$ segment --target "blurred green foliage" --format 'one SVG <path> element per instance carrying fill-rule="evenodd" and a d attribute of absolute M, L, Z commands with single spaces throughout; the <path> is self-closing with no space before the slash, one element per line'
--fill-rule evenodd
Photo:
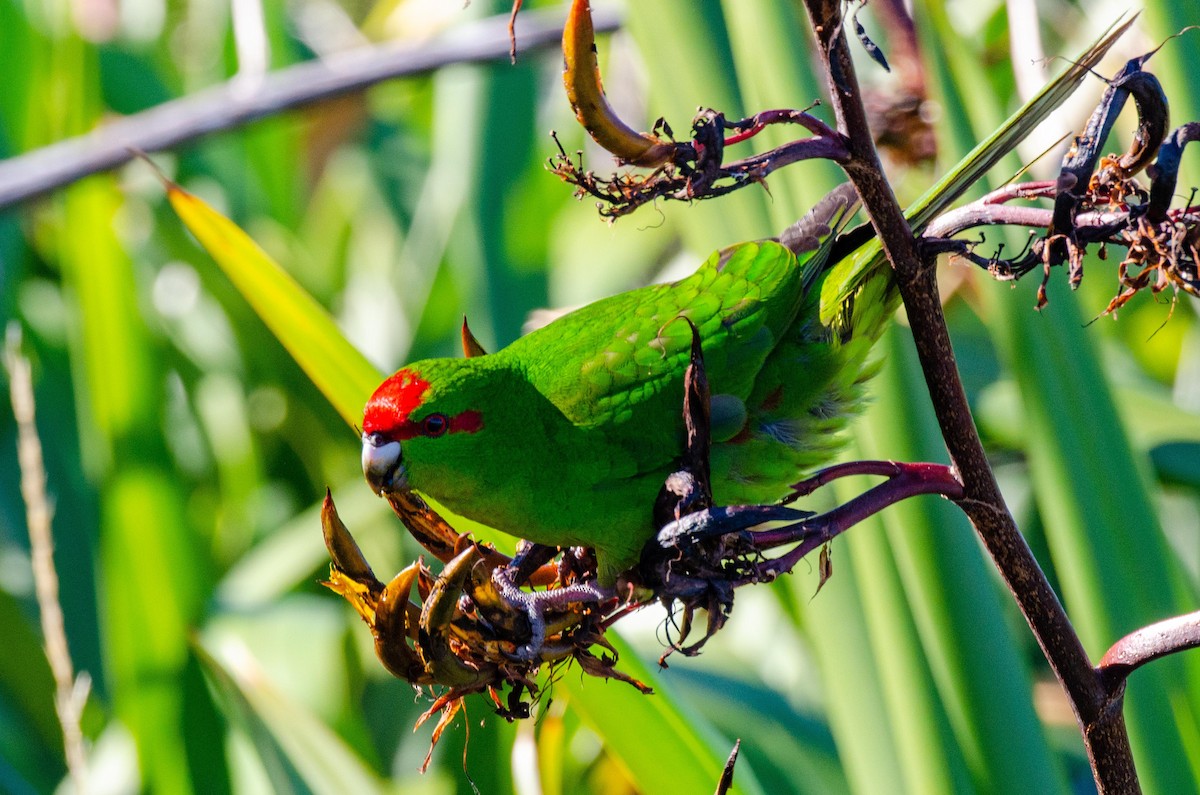
<path fill-rule="evenodd" d="M 107 792 L 656 792 L 699 787 L 742 737 L 741 792 L 1065 792 L 1092 786 L 1076 727 L 1039 651 L 961 515 L 930 497 L 891 509 L 834 545 L 834 577 L 815 599 L 817 573 L 803 566 L 779 584 L 740 592 L 732 624 L 696 658 L 656 672 L 662 615 L 627 621 L 626 668 L 650 679 L 658 694 L 644 699 L 622 683 L 560 681 L 535 721 L 506 725 L 478 698 L 437 748 L 430 774 L 416 775 L 429 735 L 410 728 L 429 703 L 376 664 L 365 629 L 343 602 L 316 584 L 326 569 L 316 510 L 327 483 L 377 571 L 396 571 L 419 552 L 360 481 L 357 438 L 213 263 L 181 229 L 149 168 L 138 163 L 0 214 L 0 316 L 21 323 L 35 372 L 39 424 L 55 503 L 56 560 L 73 660 L 95 682 L 84 724 L 94 776 Z M 718 202 L 649 208 L 610 227 L 544 170 L 552 128 L 599 173 L 608 161 L 584 142 L 561 93 L 558 52 L 523 53 L 517 64 L 458 65 L 252 125 L 154 159 L 176 180 L 227 212 L 337 318 L 344 334 L 383 372 L 423 355 L 454 354 L 462 312 L 489 350 L 515 338 L 533 309 L 584 302 L 697 264 L 711 248 L 777 231 L 839 179 L 834 168 L 799 164 L 771 177 L 771 192 L 746 191 Z M 1094 657 L 1131 628 L 1196 607 L 1200 564 L 1200 336 L 1192 300 L 1143 297 L 1088 326 L 1114 291 L 1113 262 L 1089 261 L 1084 287 L 1072 295 L 1054 278 L 1049 309 L 1034 313 L 1032 284 L 1011 290 L 958 263 L 945 265 L 949 315 L 965 383 L 1013 509 Z M 424 0 L 264 3 L 261 41 L 233 22 L 227 1 L 0 2 L 0 156 L 17 155 L 232 77 L 258 55 L 273 69 L 375 38 L 412 38 L 508 10 L 507 2 Z M 698 104 L 739 112 L 809 104 L 823 90 L 809 63 L 804 17 L 793 0 L 652 0 L 628 4 L 626 31 L 600 42 L 607 89 L 631 120 L 665 116 L 681 131 Z M 937 165 L 894 170 L 901 201 L 911 201 L 1020 103 L 1014 73 L 1038 56 L 1029 33 L 1011 35 L 1004 3 L 927 3 L 914 3 L 939 147 Z M 53 792 L 66 772 L 33 598 L 11 414 L 0 411 L 0 616 L 7 647 L 0 657 L 0 791 Z M 1131 733 L 1147 791 L 1171 793 L 1200 790 L 1200 654 L 1160 662 L 1132 677 L 1127 704 Z M 855 437 L 858 454 L 935 460 L 945 456 L 903 326 L 880 344 L 885 366 Z M 1109 23 L 1085 3 L 1047 0 L 1036 9 L 1044 54 L 1074 55 Z M 1174 102 L 1176 124 L 1197 117 L 1187 81 L 1200 53 L 1195 34 L 1173 41 L 1150 62 Z M 1195 19 L 1166 1 L 1153 2 L 1105 73 Z M 1048 140 L 1080 127 L 1104 87 L 1088 81 L 1065 108 Z M 864 58 L 863 75 L 877 98 L 899 89 Z M 1015 158 L 993 174 L 999 184 L 1022 164 Z M 1197 166 L 1188 160 L 1181 185 L 1198 184 Z"/>

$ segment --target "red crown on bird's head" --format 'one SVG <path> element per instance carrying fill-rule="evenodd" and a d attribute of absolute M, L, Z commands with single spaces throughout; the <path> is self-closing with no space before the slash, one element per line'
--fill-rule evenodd
<path fill-rule="evenodd" d="M 363 432 L 367 434 L 378 433 L 396 440 L 405 440 L 419 436 L 436 437 L 448 433 L 475 433 L 483 427 L 482 415 L 478 411 L 466 410 L 452 416 L 436 413 L 417 420 L 411 419 L 411 414 L 422 406 L 431 389 L 431 383 L 415 371 L 407 368 L 400 370 L 387 379 L 377 388 L 364 409 Z"/>
<path fill-rule="evenodd" d="M 383 382 L 376 390 L 368 402 L 364 410 L 363 429 L 365 433 L 381 432 L 386 433 L 408 423 L 410 414 L 421 406 L 431 387 L 430 383 L 413 370 L 401 369 Z"/>

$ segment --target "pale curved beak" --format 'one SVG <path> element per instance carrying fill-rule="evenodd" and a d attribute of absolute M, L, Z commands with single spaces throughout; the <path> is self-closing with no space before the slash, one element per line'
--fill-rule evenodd
<path fill-rule="evenodd" d="M 407 489 L 407 474 L 402 461 L 402 452 L 400 442 L 387 440 L 378 433 L 363 433 L 362 466 L 366 480 L 376 495 Z"/>

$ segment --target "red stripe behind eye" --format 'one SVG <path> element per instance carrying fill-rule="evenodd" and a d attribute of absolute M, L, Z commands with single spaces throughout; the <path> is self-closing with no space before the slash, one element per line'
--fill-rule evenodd
<path fill-rule="evenodd" d="M 466 433 L 477 433 L 483 426 L 483 422 L 481 413 L 473 410 L 466 410 L 450 418 L 448 432 L 453 433 L 463 432 Z"/>
<path fill-rule="evenodd" d="M 466 410 L 448 419 L 448 427 L 444 434 L 463 433 L 477 433 L 483 426 L 482 413 L 472 410 Z M 393 440 L 403 441 L 423 436 L 428 436 L 424 429 L 424 418 L 418 421 L 407 420 L 395 427 L 388 435 Z"/>

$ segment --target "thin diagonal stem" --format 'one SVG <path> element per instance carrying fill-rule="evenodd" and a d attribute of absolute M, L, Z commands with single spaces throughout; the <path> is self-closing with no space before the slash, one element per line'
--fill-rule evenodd
<path fill-rule="evenodd" d="M 755 546 L 764 549 L 780 546 L 799 540 L 799 544 L 785 554 L 759 566 L 759 571 L 770 577 L 788 571 L 809 553 L 825 544 L 843 532 L 890 506 L 915 496 L 937 494 L 956 501 L 962 497 L 962 486 L 952 469 L 943 464 L 922 463 L 902 464 L 869 461 L 847 464 L 845 471 L 828 478 L 860 474 L 887 474 L 889 479 L 846 503 L 822 515 L 782 528 L 753 533 Z M 892 464 L 894 471 L 883 472 L 884 467 L 871 467 L 879 464 Z"/>

